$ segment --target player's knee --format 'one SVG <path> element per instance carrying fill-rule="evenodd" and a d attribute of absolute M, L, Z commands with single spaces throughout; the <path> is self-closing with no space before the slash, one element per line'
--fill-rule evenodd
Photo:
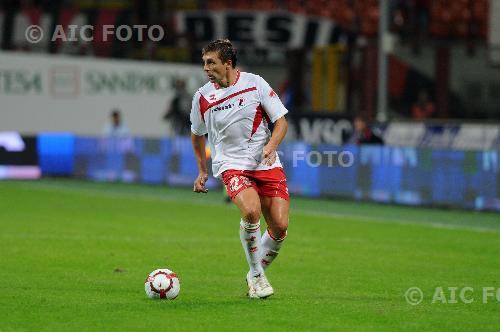
<path fill-rule="evenodd" d="M 281 223 L 279 223 L 273 227 L 273 236 L 280 239 L 285 237 L 287 233 L 288 225 L 288 221 Z"/>
<path fill-rule="evenodd" d="M 261 204 L 252 204 L 247 206 L 246 206 L 243 212 L 243 219 L 248 222 L 253 223 L 257 223 L 259 220 L 261 212 L 260 205 Z"/>

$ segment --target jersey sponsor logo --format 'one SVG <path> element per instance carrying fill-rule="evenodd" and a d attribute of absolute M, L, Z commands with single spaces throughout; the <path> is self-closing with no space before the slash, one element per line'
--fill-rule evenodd
<path fill-rule="evenodd" d="M 234 107 L 234 104 L 227 104 L 229 105 L 219 106 L 211 109 L 211 112 L 217 112 L 217 111 L 230 109 Z"/>
<path fill-rule="evenodd" d="M 213 107 L 223 103 L 224 102 L 232 98 L 247 92 L 256 91 L 257 89 L 256 87 L 252 87 L 242 90 L 238 91 L 223 98 L 218 100 L 216 100 L 215 93 L 213 93 L 208 96 L 209 100 L 205 99 L 206 98 L 202 95 L 200 96 L 199 103 L 201 118 L 205 123 L 204 115 L 206 111 Z"/>
<path fill-rule="evenodd" d="M 226 101 L 235 97 L 242 94 L 253 91 L 255 91 L 258 89 L 255 87 L 251 87 L 246 89 L 238 91 L 227 96 L 223 98 L 213 102 L 208 103 L 205 107 L 210 108 L 218 105 L 225 102 Z M 210 96 L 209 94 L 209 99 L 212 100 L 212 95 L 214 96 L 213 99 L 215 99 L 215 94 L 211 94 Z"/>
<path fill-rule="evenodd" d="M 245 99 L 241 98 L 239 100 L 239 106 L 243 106 L 244 100 Z"/>

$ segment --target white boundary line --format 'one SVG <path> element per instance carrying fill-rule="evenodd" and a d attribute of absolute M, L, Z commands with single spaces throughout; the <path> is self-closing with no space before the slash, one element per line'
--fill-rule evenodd
<path fill-rule="evenodd" d="M 291 208 L 291 214 L 299 214 L 320 217 L 331 217 L 339 219 L 347 219 L 356 222 L 369 222 L 385 224 L 394 224 L 427 227 L 438 229 L 442 229 L 466 231 L 470 231 L 484 233 L 500 233 L 500 229 L 491 228 L 480 226 L 452 224 L 446 223 L 422 221 L 414 221 L 397 218 L 389 218 L 363 214 L 350 214 L 331 212 L 319 212 L 316 210 L 300 208 Z M 193 198 L 179 198 L 174 195 L 157 195 L 141 192 L 136 193 L 132 192 L 119 192 L 113 189 L 112 191 L 105 191 L 94 188 L 84 188 L 78 185 L 74 186 L 70 184 L 36 183 L 21 183 L 25 187 L 56 190 L 60 191 L 86 193 L 94 195 L 98 194 L 109 197 L 122 197 L 149 200 L 154 200 L 183 203 L 187 203 L 202 206 L 210 206 L 235 209 L 233 205 L 228 205 L 223 202 L 206 201 L 196 197 L 203 194 L 193 194 Z M 165 194 L 168 194 L 169 188 L 165 187 Z M 106 185 L 106 183 L 94 183 Z"/>

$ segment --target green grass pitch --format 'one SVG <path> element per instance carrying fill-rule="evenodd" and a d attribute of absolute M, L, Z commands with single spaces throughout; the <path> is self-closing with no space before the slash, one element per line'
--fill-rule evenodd
<path fill-rule="evenodd" d="M 267 272 L 276 294 L 267 300 L 246 299 L 244 278 L 247 268 L 238 235 L 239 214 L 235 207 L 225 204 L 221 193 L 195 194 L 187 190 L 155 186 L 95 183 L 49 179 L 35 182 L 0 181 L 0 331 L 108 331 L 123 330 L 180 331 L 210 330 L 219 331 L 327 331 L 498 331 L 500 318 L 500 214 L 403 207 L 334 200 L 315 200 L 292 197 L 289 235 L 278 258 Z M 143 283 L 148 273 L 160 267 L 168 267 L 180 275 L 181 293 L 175 301 L 150 300 L 145 296 Z M 408 305 L 404 295 L 409 287 L 419 287 L 425 296 L 419 305 Z M 493 287 L 499 298 L 487 296 L 487 303 L 483 303 L 483 287 Z M 465 304 L 459 297 L 459 291 L 469 286 L 465 298 L 474 302 Z M 448 287 L 457 287 L 455 302 Z M 436 287 L 443 287 L 443 294 L 436 298 Z"/>

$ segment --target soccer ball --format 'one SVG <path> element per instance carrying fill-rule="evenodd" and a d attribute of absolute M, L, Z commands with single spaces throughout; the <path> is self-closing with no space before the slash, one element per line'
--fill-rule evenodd
<path fill-rule="evenodd" d="M 168 269 L 162 268 L 164 269 L 157 269 L 149 274 L 145 281 L 145 289 L 146 295 L 150 298 L 154 299 L 156 298 L 173 300 L 178 296 L 180 289 L 180 282 L 176 274 L 172 271 Z"/>

